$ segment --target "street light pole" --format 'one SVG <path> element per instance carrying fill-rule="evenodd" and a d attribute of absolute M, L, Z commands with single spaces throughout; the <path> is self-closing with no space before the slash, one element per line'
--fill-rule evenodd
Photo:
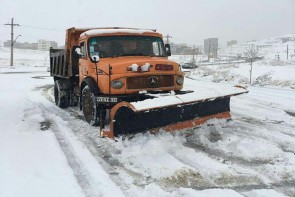
<path fill-rule="evenodd" d="M 166 39 L 166 44 L 169 44 L 169 38 L 172 38 L 172 36 L 168 34 L 165 36 L 164 36 Z"/>

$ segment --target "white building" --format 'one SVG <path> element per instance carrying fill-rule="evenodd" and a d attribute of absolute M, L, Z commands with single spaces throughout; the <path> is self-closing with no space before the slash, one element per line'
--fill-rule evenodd
<path fill-rule="evenodd" d="M 38 50 L 49 50 L 50 47 L 57 48 L 57 43 L 54 41 L 40 40 L 38 40 Z"/>

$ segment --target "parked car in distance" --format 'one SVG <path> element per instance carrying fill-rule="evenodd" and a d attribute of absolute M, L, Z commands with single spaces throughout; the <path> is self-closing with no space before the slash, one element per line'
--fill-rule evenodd
<path fill-rule="evenodd" d="M 194 69 L 198 67 L 199 66 L 194 63 L 190 62 L 187 62 L 183 64 L 182 67 L 182 68 L 187 69 Z"/>

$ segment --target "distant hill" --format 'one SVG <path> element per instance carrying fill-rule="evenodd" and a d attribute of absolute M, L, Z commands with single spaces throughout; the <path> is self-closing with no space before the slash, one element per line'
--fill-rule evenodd
<path fill-rule="evenodd" d="M 245 50 L 253 45 L 254 47 L 258 48 L 260 57 L 261 56 L 265 56 L 263 57 L 267 60 L 273 60 L 279 56 L 280 60 L 287 60 L 287 46 L 288 44 L 289 54 L 289 59 L 290 61 L 292 55 L 293 55 L 293 59 L 295 59 L 295 34 L 289 34 L 285 35 L 274 37 L 269 38 L 256 41 L 252 41 L 245 43 L 234 45 L 231 47 L 227 47 L 219 50 L 219 55 L 230 55 L 234 56 L 239 55 L 243 55 L 243 54 Z"/>

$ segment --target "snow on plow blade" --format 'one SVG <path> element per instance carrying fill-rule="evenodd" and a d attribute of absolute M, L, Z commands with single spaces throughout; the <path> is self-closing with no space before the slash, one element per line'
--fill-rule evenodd
<path fill-rule="evenodd" d="M 221 97 L 219 93 L 213 97 L 198 99 L 193 99 L 196 93 L 193 93 L 186 95 L 165 96 L 135 103 L 121 102 L 116 105 L 111 109 L 110 118 L 110 126 L 108 130 L 101 130 L 101 136 L 106 136 L 112 138 L 119 135 L 132 134 L 147 131 L 153 131 L 161 129 L 168 131 L 172 131 L 193 128 L 205 122 L 210 119 L 226 119 L 230 118 L 230 97 L 248 92 L 244 89 L 236 88 L 241 90 L 238 91 L 234 91 L 230 94 L 226 94 Z"/>

